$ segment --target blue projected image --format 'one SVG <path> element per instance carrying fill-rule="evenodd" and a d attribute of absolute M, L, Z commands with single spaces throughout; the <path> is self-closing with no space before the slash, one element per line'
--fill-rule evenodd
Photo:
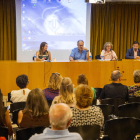
<path fill-rule="evenodd" d="M 86 5 L 85 0 L 21 0 L 21 10 L 22 42 L 22 50 L 38 50 L 41 42 L 47 42 L 50 50 L 53 49 L 65 49 L 63 50 L 71 49 L 75 48 L 77 44 L 77 40 L 81 39 L 85 41 L 86 31 L 86 9 L 87 3 Z"/>

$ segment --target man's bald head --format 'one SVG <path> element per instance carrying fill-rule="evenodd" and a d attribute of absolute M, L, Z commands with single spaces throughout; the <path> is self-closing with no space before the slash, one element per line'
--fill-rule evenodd
<path fill-rule="evenodd" d="M 121 76 L 121 74 L 119 70 L 116 70 L 111 73 L 111 77 L 112 81 L 117 81 Z"/>
<path fill-rule="evenodd" d="M 68 122 L 71 120 L 72 116 L 72 112 L 69 106 L 63 103 L 58 103 L 60 104 L 55 104 L 51 106 L 49 113 L 50 119 L 50 124 L 54 127 L 58 129 L 61 128 L 59 129 L 64 129 L 62 128 L 66 129 Z"/>

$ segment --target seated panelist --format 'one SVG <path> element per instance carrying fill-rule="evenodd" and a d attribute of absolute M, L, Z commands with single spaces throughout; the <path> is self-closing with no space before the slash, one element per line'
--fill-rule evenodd
<path fill-rule="evenodd" d="M 36 60 L 38 61 L 51 60 L 51 55 L 50 51 L 47 51 L 48 46 L 46 42 L 42 42 L 40 45 L 40 50 L 36 52 Z"/>
<path fill-rule="evenodd" d="M 127 52 L 125 56 L 125 59 L 140 59 L 140 49 L 138 48 L 139 46 L 139 42 L 135 41 L 133 43 L 133 47 L 127 50 Z"/>
<path fill-rule="evenodd" d="M 69 59 L 70 61 L 77 60 L 89 60 L 89 50 L 88 49 L 84 47 L 84 41 L 82 40 L 80 40 L 77 42 L 77 46 L 79 47 L 74 48 L 71 52 Z"/>
<path fill-rule="evenodd" d="M 113 46 L 114 45 L 110 42 L 106 42 L 104 45 L 103 49 L 101 53 L 101 56 L 104 56 L 104 59 L 116 60 L 117 58 L 117 57 L 116 53 L 112 50 Z"/>

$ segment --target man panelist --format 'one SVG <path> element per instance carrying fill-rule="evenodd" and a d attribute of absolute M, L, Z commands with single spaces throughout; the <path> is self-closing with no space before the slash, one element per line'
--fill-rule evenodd
<path fill-rule="evenodd" d="M 89 50 L 88 49 L 84 47 L 84 41 L 83 40 L 79 40 L 77 43 L 77 46 L 79 47 L 74 48 L 71 53 L 69 59 L 70 61 L 77 60 L 89 60 Z"/>
<path fill-rule="evenodd" d="M 140 49 L 138 48 L 139 46 L 139 42 L 135 41 L 133 43 L 133 47 L 127 50 L 127 52 L 125 56 L 125 59 L 140 59 Z"/>

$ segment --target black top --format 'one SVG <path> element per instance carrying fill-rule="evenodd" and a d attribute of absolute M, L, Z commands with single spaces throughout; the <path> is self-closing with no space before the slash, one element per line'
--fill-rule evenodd
<path fill-rule="evenodd" d="M 105 85 L 103 89 L 102 90 L 100 97 L 100 99 L 111 98 L 119 98 L 126 99 L 127 102 L 128 100 L 128 90 L 127 86 L 123 85 L 120 83 L 113 83 Z"/>

